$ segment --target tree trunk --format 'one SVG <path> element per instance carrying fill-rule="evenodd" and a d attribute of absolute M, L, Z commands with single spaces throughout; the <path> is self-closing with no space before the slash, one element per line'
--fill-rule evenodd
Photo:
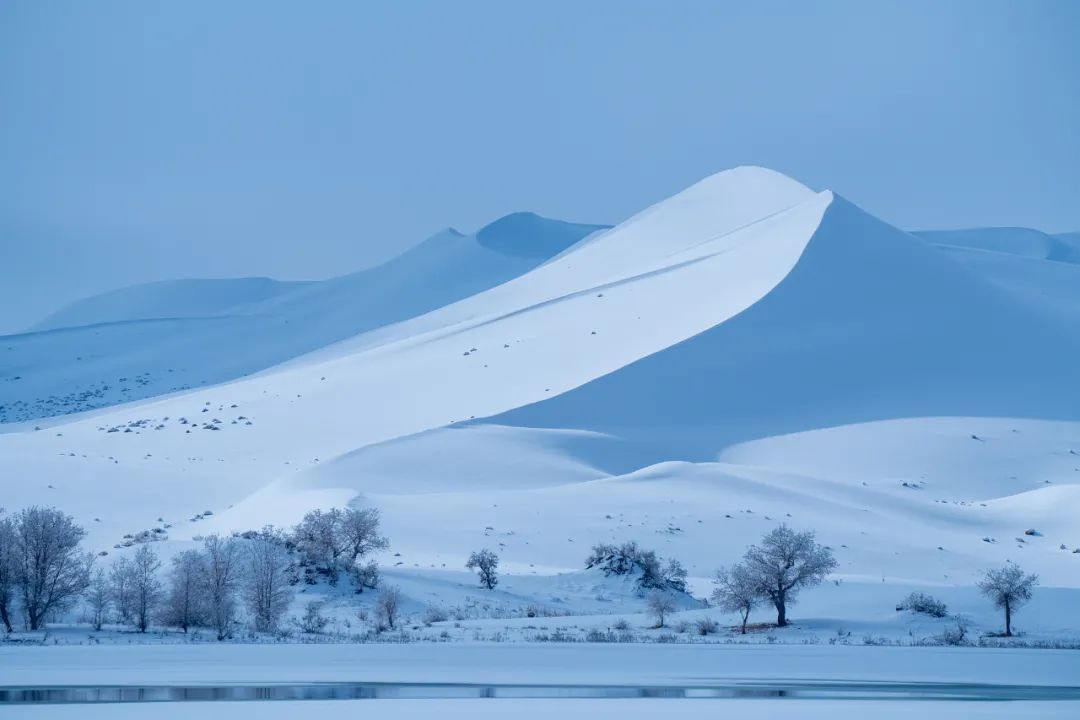
<path fill-rule="evenodd" d="M 1011 627 L 1011 610 L 1010 603 L 1006 600 L 1004 609 L 1005 611 L 1005 623 L 1006 627 L 1005 636 L 1010 637 L 1012 636 Z"/>
<path fill-rule="evenodd" d="M 748 618 L 749 612 L 749 608 L 743 612 L 741 630 L 741 634 L 746 634 L 746 629 Z"/>
<path fill-rule="evenodd" d="M 0 603 L 0 619 L 3 622 L 6 632 L 10 633 L 13 632 L 13 628 L 9 612 L 8 606 Z"/>
<path fill-rule="evenodd" d="M 777 627 L 785 627 L 788 623 L 786 616 L 786 593 L 779 593 L 775 603 L 777 611 Z"/>

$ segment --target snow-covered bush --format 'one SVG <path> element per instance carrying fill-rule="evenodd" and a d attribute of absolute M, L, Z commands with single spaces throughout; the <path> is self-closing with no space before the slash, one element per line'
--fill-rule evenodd
<path fill-rule="evenodd" d="M 373 589 L 377 588 L 380 581 L 380 573 L 378 563 L 373 559 L 364 564 L 355 563 L 350 570 L 350 575 L 355 589 L 357 593 L 361 593 L 365 589 Z"/>
<path fill-rule="evenodd" d="M 311 601 L 306 604 L 304 615 L 299 619 L 294 618 L 293 622 L 299 631 L 306 634 L 322 634 L 331 620 L 322 615 L 322 603 L 315 601 Z"/>
<path fill-rule="evenodd" d="M 941 644 L 949 646 L 963 646 L 971 643 L 967 638 L 969 627 L 968 622 L 962 618 L 957 618 L 954 627 L 944 630 L 936 639 Z"/>
<path fill-rule="evenodd" d="M 697 620 L 694 625 L 697 635 L 705 636 L 719 632 L 719 626 L 716 621 L 709 617 L 705 617 Z"/>
<path fill-rule="evenodd" d="M 444 608 L 435 606 L 428 606 L 425 611 L 422 618 L 423 623 L 429 626 L 434 623 L 447 621 L 449 618 L 449 614 Z"/>
<path fill-rule="evenodd" d="M 947 608 L 945 603 L 927 594 L 920 592 L 912 592 L 897 606 L 897 610 L 902 611 L 907 611 L 929 615 L 933 617 L 942 618 L 947 616 Z"/>
<path fill-rule="evenodd" d="M 637 583 L 639 591 L 651 590 L 685 592 L 687 572 L 677 560 L 669 560 L 666 567 L 654 551 L 641 549 L 634 540 L 618 545 L 601 543 L 594 546 L 585 562 L 586 569 L 600 568 L 606 576 L 622 576 L 638 574 Z"/>

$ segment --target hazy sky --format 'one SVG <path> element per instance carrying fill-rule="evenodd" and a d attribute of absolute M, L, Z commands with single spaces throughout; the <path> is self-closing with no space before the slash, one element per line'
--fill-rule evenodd
<path fill-rule="evenodd" d="M 334 2 L 200 2 L 3 0 L 0 4 L 0 332 L 17 330 L 74 297 L 133 282 L 171 277 L 257 275 L 307 279 L 337 274 L 381 260 L 449 224 L 468 232 L 511 210 L 530 210 L 570 220 L 613 222 L 717 170 L 748 163 L 771 166 L 817 189 L 831 188 L 885 219 L 908 229 L 1019 224 L 1056 232 L 1080 229 L 1080 7 L 1076 0 L 832 2 Z"/>

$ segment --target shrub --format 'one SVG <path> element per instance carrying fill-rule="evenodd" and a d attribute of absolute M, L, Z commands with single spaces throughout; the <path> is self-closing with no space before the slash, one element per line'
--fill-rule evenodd
<path fill-rule="evenodd" d="M 380 575 L 379 568 L 375 560 L 371 560 L 363 564 L 356 563 L 350 568 L 350 575 L 357 593 L 361 593 L 365 589 L 373 589 L 377 588 L 380 581 Z"/>
<path fill-rule="evenodd" d="M 912 592 L 897 606 L 897 610 L 901 611 L 906 610 L 911 612 L 924 614 L 938 618 L 942 618 L 947 616 L 947 608 L 945 603 L 927 594 L 919 592 Z"/>
<path fill-rule="evenodd" d="M 305 607 L 305 611 L 303 617 L 299 619 L 293 619 L 293 623 L 302 633 L 309 634 L 322 634 L 331 620 L 322 615 L 322 603 L 315 601 L 309 601 Z"/>
<path fill-rule="evenodd" d="M 698 619 L 695 623 L 695 630 L 698 635 L 705 636 L 719 632 L 719 626 L 717 622 L 711 618 L 707 617 Z"/>
<path fill-rule="evenodd" d="M 639 591 L 652 590 L 671 590 L 685 593 L 687 573 L 677 560 L 670 560 L 665 567 L 655 551 L 641 549 L 633 540 L 617 546 L 603 543 L 594 545 L 585 562 L 586 569 L 599 568 L 608 576 L 622 576 L 639 573 L 637 583 Z"/>
<path fill-rule="evenodd" d="M 433 606 L 429 606 L 424 612 L 422 620 L 426 626 L 438 622 L 443 622 L 449 620 L 449 614 L 444 608 Z"/>
<path fill-rule="evenodd" d="M 956 621 L 955 627 L 944 630 L 937 638 L 941 644 L 951 646 L 963 646 L 971 643 L 967 640 L 968 628 L 968 624 L 965 620 L 958 618 Z"/>

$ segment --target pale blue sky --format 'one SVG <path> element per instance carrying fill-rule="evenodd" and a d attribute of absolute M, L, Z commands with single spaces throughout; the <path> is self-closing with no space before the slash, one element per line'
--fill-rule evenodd
<path fill-rule="evenodd" d="M 1080 3 L 1073 0 L 836 2 L 310 2 L 66 2 L 3 0 L 0 17 L 0 332 L 16 330 L 74 297 L 133 282 L 179 276 L 265 275 L 306 279 L 336 274 L 381 260 L 449 224 L 468 232 L 511 210 L 529 210 L 574 221 L 613 222 L 713 172 L 746 162 L 774 167 L 817 189 L 831 188 L 889 221 L 908 229 L 1021 224 L 1055 232 L 1080 229 Z"/>

